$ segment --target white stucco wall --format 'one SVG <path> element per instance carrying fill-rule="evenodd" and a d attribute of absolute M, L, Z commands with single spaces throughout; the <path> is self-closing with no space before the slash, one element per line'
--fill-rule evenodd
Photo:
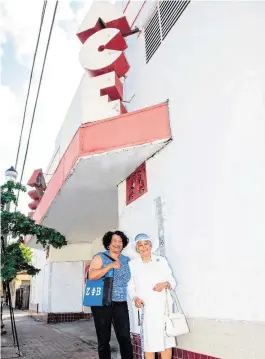
<path fill-rule="evenodd" d="M 44 313 L 49 313 L 51 309 L 50 301 L 51 299 L 51 289 L 50 285 L 51 281 L 51 263 L 47 262 L 43 270 L 43 281 L 41 284 L 41 288 L 39 304 L 39 312 Z"/>
<path fill-rule="evenodd" d="M 105 250 L 102 243 L 102 238 L 99 238 L 95 239 L 92 243 L 92 256 L 93 256 L 98 253 Z"/>
<path fill-rule="evenodd" d="M 265 3 L 251 2 L 192 2 L 155 54 L 149 63 L 145 66 L 144 47 L 144 35 L 139 36 L 133 50 L 128 55 L 134 73 L 138 71 L 138 76 L 129 76 L 127 82 L 127 93 L 136 94 L 130 109 L 154 104 L 169 98 L 169 103 L 173 142 L 147 162 L 148 194 L 125 208 L 124 204 L 124 185 L 120 186 L 120 224 L 130 232 L 135 232 L 134 227 L 144 223 L 148 230 L 154 231 L 153 202 L 157 194 L 164 197 L 166 210 L 167 252 L 174 266 L 188 313 L 193 316 L 200 316 L 254 320 L 265 320 L 265 290 L 260 284 L 265 278 L 264 243 L 265 227 L 265 107 L 264 101 L 265 87 L 265 46 L 262 38 L 265 28 Z"/>
<path fill-rule="evenodd" d="M 31 304 L 34 304 L 33 305 L 32 309 L 36 310 L 36 305 L 39 304 L 39 311 L 43 311 L 43 305 L 45 294 L 44 295 L 44 290 L 45 266 L 47 261 L 46 260 L 46 254 L 44 250 L 42 250 L 32 249 L 32 262 L 35 267 L 41 270 L 38 275 L 32 277 L 31 285 L 30 298 L 30 310 L 31 308 Z"/>
<path fill-rule="evenodd" d="M 80 248 L 73 248 L 69 245 L 69 250 L 72 248 L 72 260 L 68 262 L 66 259 L 69 254 L 68 252 L 59 254 L 59 252 L 53 254 L 53 260 L 46 260 L 46 256 L 44 251 L 37 250 L 33 250 L 33 264 L 42 271 L 35 277 L 33 277 L 32 281 L 30 301 L 33 304 L 32 309 L 36 307 L 34 305 L 39 304 L 39 312 L 44 313 L 55 312 L 82 312 L 83 308 L 82 304 L 83 300 L 84 276 L 84 262 L 91 260 L 91 244 L 86 244 L 89 248 L 89 258 L 87 258 L 86 248 L 84 248 L 84 244 L 80 244 Z M 79 254 L 83 251 L 83 255 Z M 72 245 L 75 247 L 78 245 Z"/>
<path fill-rule="evenodd" d="M 125 183 L 119 185 L 119 201 L 120 227 L 132 236 L 138 231 L 157 232 L 157 226 L 154 214 L 154 198 L 162 195 L 164 203 L 166 252 L 178 282 L 178 293 L 184 310 L 188 317 L 195 321 L 201 318 L 208 320 L 203 329 L 194 330 L 184 345 L 188 348 L 193 344 L 204 353 L 207 348 L 200 346 L 200 333 L 207 337 L 215 324 L 219 329 L 215 339 L 216 351 L 209 351 L 212 355 L 219 355 L 223 358 L 265 358 L 262 329 L 265 318 L 265 260 L 265 93 L 265 2 L 199 2 L 193 1 L 146 66 L 144 52 L 144 35 L 129 39 L 127 55 L 132 68 L 126 80 L 126 98 L 136 95 L 128 107 L 132 110 L 151 105 L 169 99 L 170 117 L 173 138 L 173 142 L 147 162 L 148 193 L 126 208 L 125 201 Z M 241 320 L 233 333 L 233 350 L 227 346 L 228 326 Z M 244 339 L 252 329 L 256 337 L 247 344 Z M 221 320 L 228 320 L 227 328 Z M 137 25 L 142 26 L 140 17 Z M 208 339 L 209 350 L 212 343 Z"/>
<path fill-rule="evenodd" d="M 92 260 L 93 256 L 99 252 L 104 250 L 102 243 L 102 238 L 97 238 L 91 243 L 86 243 L 82 242 L 73 244 L 74 243 L 69 243 L 65 246 L 59 249 L 56 249 L 52 247 L 50 248 L 49 257 L 49 261 L 52 262 L 76 261 L 88 261 Z"/>
<path fill-rule="evenodd" d="M 91 260 L 92 256 L 92 244 L 90 243 L 79 243 L 75 244 L 69 243 L 67 245 L 59 249 L 53 248 L 55 247 L 50 247 L 49 257 L 49 261 L 53 262 L 54 261 L 80 261 Z"/>
<path fill-rule="evenodd" d="M 200 318 L 193 319 L 189 319 L 189 325 L 191 329 L 191 333 L 178 338 L 178 346 L 183 349 L 190 350 L 197 353 L 201 353 L 224 359 L 248 359 L 252 358 L 257 359 L 263 359 L 265 351 L 264 341 L 265 333 L 265 324 L 260 322 L 235 321 L 229 320 L 225 321 L 219 320 Z"/>
<path fill-rule="evenodd" d="M 103 250 L 102 242 L 102 238 L 97 238 L 91 243 L 68 244 L 60 249 L 50 248 L 49 257 L 47 261 L 46 256 L 46 252 L 42 250 L 32 249 L 33 253 L 33 263 L 37 268 L 41 269 L 40 273 L 32 279 L 30 299 L 30 309 L 36 311 L 36 305 L 39 304 L 39 312 L 82 312 L 80 311 L 90 312 L 90 308 L 85 308 L 82 306 L 83 300 L 84 278 L 85 273 L 84 268 L 85 264 L 91 260 L 95 254 Z"/>
<path fill-rule="evenodd" d="M 63 312 L 82 312 L 83 308 L 82 304 L 83 300 L 84 272 L 84 264 L 81 260 L 77 262 L 53 262 L 51 265 L 51 278 L 50 289 L 51 293 L 50 300 L 50 310 L 52 313 Z"/>

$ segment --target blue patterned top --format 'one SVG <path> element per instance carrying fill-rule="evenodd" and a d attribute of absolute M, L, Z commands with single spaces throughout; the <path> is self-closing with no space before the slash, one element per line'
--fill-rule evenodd
<path fill-rule="evenodd" d="M 121 254 L 119 258 L 120 262 L 120 268 L 118 269 L 113 269 L 106 273 L 107 278 L 108 277 L 112 277 L 114 272 L 113 286 L 112 297 L 112 301 L 121 302 L 123 301 L 127 301 L 127 286 L 131 276 L 130 272 L 129 265 L 130 258 Z M 113 261 L 104 255 L 102 254 L 104 253 L 108 255 L 110 255 L 109 251 L 105 251 L 105 252 L 96 254 L 101 257 L 103 263 L 103 267 L 105 267 L 113 262 Z"/>

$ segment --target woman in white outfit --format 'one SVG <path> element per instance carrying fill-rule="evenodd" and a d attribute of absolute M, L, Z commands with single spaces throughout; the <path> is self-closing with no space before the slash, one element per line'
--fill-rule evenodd
<path fill-rule="evenodd" d="M 163 257 L 152 254 L 152 244 L 151 239 L 148 235 L 141 233 L 135 237 L 135 248 L 140 255 L 140 257 L 131 261 L 129 264 L 131 272 L 131 278 L 128 284 L 128 293 L 130 297 L 134 302 L 137 308 L 143 308 L 144 312 L 143 329 L 143 335 L 144 341 L 143 346 L 146 359 L 155 359 L 155 352 L 160 352 L 162 359 L 172 359 L 172 348 L 176 346 L 176 342 L 175 338 L 166 336 L 165 329 L 166 289 L 175 288 L 176 282 L 173 276 L 167 260 Z"/>

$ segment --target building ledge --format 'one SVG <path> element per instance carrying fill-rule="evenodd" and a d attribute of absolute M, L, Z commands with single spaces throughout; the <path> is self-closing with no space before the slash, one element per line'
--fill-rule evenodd
<path fill-rule="evenodd" d="M 168 110 L 168 102 L 158 105 L 104 120 L 81 125 L 73 138 L 53 175 L 43 196 L 33 216 L 34 221 L 56 229 L 66 236 L 67 240 L 73 242 L 92 241 L 105 231 L 118 225 L 118 204 L 117 185 L 124 180 L 142 163 L 166 145 L 171 138 Z"/>

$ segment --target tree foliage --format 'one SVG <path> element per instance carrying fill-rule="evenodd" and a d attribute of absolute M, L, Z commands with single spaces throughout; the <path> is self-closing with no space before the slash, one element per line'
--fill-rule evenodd
<path fill-rule="evenodd" d="M 2 211 L 1 215 L 2 235 L 10 235 L 14 238 L 23 238 L 24 236 L 31 235 L 36 236 L 37 242 L 41 244 L 45 249 L 48 245 L 52 245 L 55 248 L 60 248 L 67 244 L 65 237 L 61 234 L 55 230 L 35 223 L 31 218 L 19 212 L 10 212 Z"/>
<path fill-rule="evenodd" d="M 1 211 L 3 211 L 6 204 L 11 203 L 12 203 L 16 204 L 17 198 L 15 192 L 15 190 L 20 190 L 18 191 L 26 192 L 26 187 L 22 185 L 19 183 L 15 183 L 12 181 L 8 181 L 6 184 L 2 185 L 1 186 Z"/>
<path fill-rule="evenodd" d="M 16 241 L 6 247 L 5 251 L 2 250 L 1 255 L 1 263 L 2 267 L 1 272 L 1 276 L 4 281 L 11 280 L 16 277 L 18 273 L 23 272 L 28 272 L 26 273 L 33 276 L 38 274 L 40 270 L 34 267 L 31 262 L 32 260 L 32 253 L 31 249 L 27 248 L 20 242 Z"/>
<path fill-rule="evenodd" d="M 67 244 L 65 237 L 60 233 L 53 229 L 35 223 L 34 220 L 20 212 L 11 212 L 5 211 L 5 206 L 10 203 L 16 204 L 17 198 L 15 191 L 19 190 L 25 192 L 26 190 L 25 186 L 8 181 L 7 183 L 1 186 L 1 238 L 1 245 L 2 249 L 1 254 L 1 277 L 6 281 L 11 280 L 16 277 L 19 272 L 25 271 L 31 275 L 35 275 L 40 271 L 32 265 L 32 251 L 22 244 L 25 236 L 30 235 L 35 236 L 37 243 L 39 243 L 45 248 L 51 245 L 55 248 L 60 248 Z M 14 238 L 13 242 L 5 247 L 4 244 L 4 238 L 5 236 Z"/>

